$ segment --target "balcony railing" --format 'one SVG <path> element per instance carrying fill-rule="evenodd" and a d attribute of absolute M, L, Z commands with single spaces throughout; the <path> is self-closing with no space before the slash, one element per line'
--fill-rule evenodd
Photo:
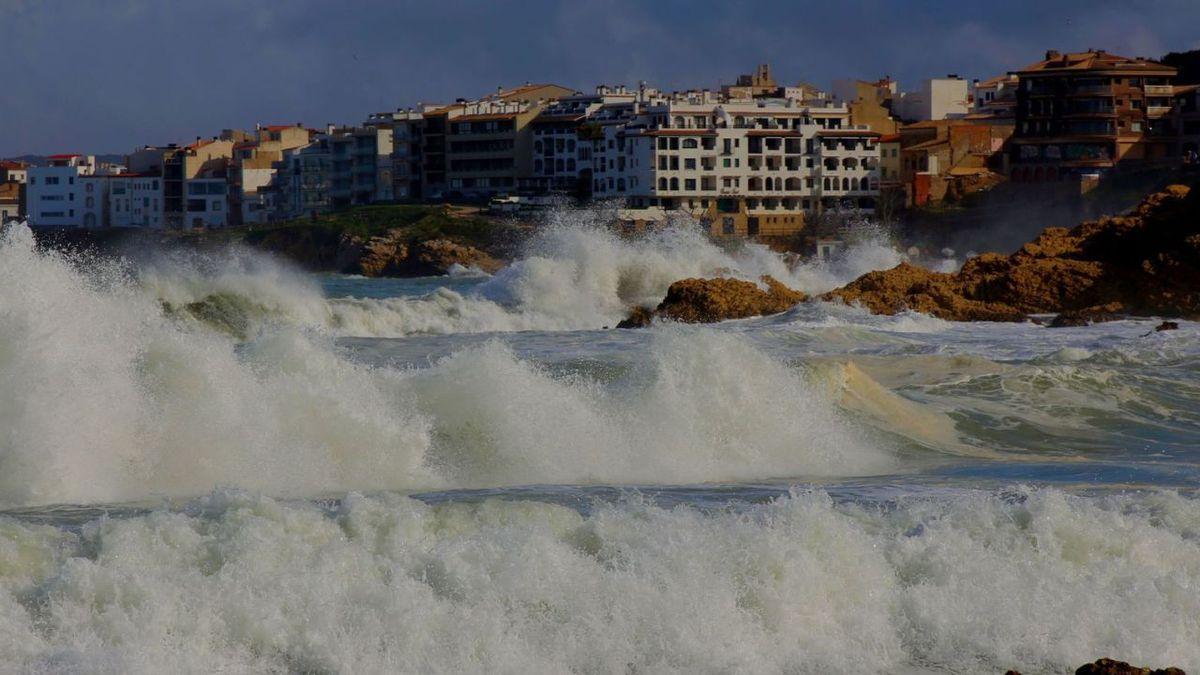
<path fill-rule="evenodd" d="M 1144 85 L 1144 93 L 1147 95 L 1162 95 L 1169 96 L 1173 94 L 1173 87 L 1170 85 Z"/>

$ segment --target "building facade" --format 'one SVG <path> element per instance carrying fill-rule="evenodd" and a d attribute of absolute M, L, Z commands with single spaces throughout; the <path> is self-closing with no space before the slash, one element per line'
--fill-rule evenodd
<path fill-rule="evenodd" d="M 1128 163 L 1149 163 L 1172 160 L 1175 154 L 1170 122 L 1175 69 L 1146 59 L 1118 56 L 1102 51 L 1063 54 L 1053 50 L 1046 53 L 1046 58 L 1015 73 L 1019 80 L 1015 118 L 1016 127 L 1010 154 L 1010 177 L 1015 181 L 1053 181 L 1086 173 L 1102 173 Z"/>
<path fill-rule="evenodd" d="M 708 222 L 711 233 L 718 236 L 789 236 L 804 230 L 807 219 L 827 210 L 845 208 L 873 211 L 879 191 L 879 133 L 850 127 L 848 109 L 836 106 L 807 107 L 794 100 L 727 101 L 711 92 L 690 92 L 645 103 L 635 116 L 623 124 L 607 126 L 593 142 L 593 197 L 623 199 L 628 220 L 646 222 L 666 219 L 672 211 L 684 212 Z"/>

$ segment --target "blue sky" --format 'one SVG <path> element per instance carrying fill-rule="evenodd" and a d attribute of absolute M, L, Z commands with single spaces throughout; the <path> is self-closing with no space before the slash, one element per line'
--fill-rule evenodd
<path fill-rule="evenodd" d="M 369 112 L 481 94 L 527 80 L 556 82 L 588 91 L 599 82 L 635 84 L 640 78 L 665 89 L 716 85 L 769 61 L 779 81 L 806 80 L 827 87 L 834 78 L 892 76 L 904 84 L 954 71 L 966 77 L 987 77 L 1036 61 L 1046 49 L 1077 50 L 1101 47 L 1120 54 L 1149 57 L 1200 47 L 1200 0 L 987 2 L 881 1 L 753 2 L 692 0 L 561 2 L 546 0 L 503 2 L 361 0 L 0 0 L 0 156 L 73 151 L 125 152 L 140 144 L 182 141 L 256 123 L 360 122 Z"/>

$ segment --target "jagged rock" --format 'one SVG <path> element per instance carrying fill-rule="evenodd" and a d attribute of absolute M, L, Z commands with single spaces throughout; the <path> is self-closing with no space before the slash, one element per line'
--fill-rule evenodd
<path fill-rule="evenodd" d="M 634 308 L 628 317 L 617 324 L 617 329 L 624 329 L 641 328 L 649 326 L 652 322 L 653 318 L 653 311 L 645 307 L 639 307 Z"/>
<path fill-rule="evenodd" d="M 487 272 L 495 272 L 505 264 L 478 248 L 443 239 L 415 241 L 406 238 L 404 230 L 396 229 L 365 240 L 360 237 L 344 237 L 340 243 L 336 260 L 337 269 L 347 273 L 356 273 L 371 277 L 400 277 L 433 276 L 447 274 L 452 266 L 474 267 Z"/>
<path fill-rule="evenodd" d="M 483 251 L 474 247 L 460 244 L 446 239 L 434 239 L 414 243 L 403 267 L 405 271 L 415 276 L 426 276 L 446 274 L 454 264 L 465 267 L 472 267 L 491 273 L 503 268 L 504 264 Z"/>
<path fill-rule="evenodd" d="M 1159 332 L 1179 329 L 1179 323 L 1172 321 L 1164 321 L 1155 327 L 1155 332 Z"/>
<path fill-rule="evenodd" d="M 637 308 L 618 326 L 629 328 L 646 326 L 655 316 L 690 323 L 706 323 L 780 313 L 807 299 L 805 294 L 791 289 L 770 276 L 765 276 L 760 279 L 767 287 L 766 291 L 753 282 L 727 278 L 701 279 L 695 278 L 676 281 L 669 287 L 666 297 L 653 312 L 645 308 Z"/>
<path fill-rule="evenodd" d="M 1186 675 L 1183 670 L 1173 667 L 1154 669 L 1133 666 L 1128 663 L 1106 658 L 1101 658 L 1094 662 L 1081 666 L 1075 671 L 1075 675 Z"/>
<path fill-rule="evenodd" d="M 409 247 L 407 241 L 403 238 L 401 230 L 392 230 L 385 235 L 372 237 L 361 244 L 362 253 L 358 261 L 358 273 L 369 277 L 402 276 L 401 271 L 402 267 L 409 256 Z"/>
<path fill-rule="evenodd" d="M 894 314 L 908 309 L 951 320 L 1019 321 L 1036 312 L 1065 314 L 1060 325 L 1099 319 L 1104 314 L 1200 316 L 1200 192 L 1176 184 L 1149 196 L 1128 214 L 1086 222 L 1073 229 L 1049 228 L 1009 257 L 992 253 L 969 259 L 957 274 L 936 273 L 904 263 L 890 270 L 870 273 L 841 288 L 826 294 L 822 298 L 860 304 L 875 313 Z"/>

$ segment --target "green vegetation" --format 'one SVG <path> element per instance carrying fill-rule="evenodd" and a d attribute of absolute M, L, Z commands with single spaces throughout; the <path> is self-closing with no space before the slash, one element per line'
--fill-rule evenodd
<path fill-rule="evenodd" d="M 394 229 L 403 229 L 405 238 L 416 240 L 447 238 L 461 243 L 487 247 L 496 242 L 498 236 L 511 230 L 514 226 L 474 213 L 455 212 L 451 207 L 416 205 L 373 205 L 356 207 L 342 211 L 318 215 L 314 218 L 303 218 L 230 230 L 230 233 L 252 245 L 259 245 L 283 231 L 289 231 L 293 236 L 307 231 L 309 238 L 322 241 L 346 236 L 366 238 L 383 235 Z"/>

